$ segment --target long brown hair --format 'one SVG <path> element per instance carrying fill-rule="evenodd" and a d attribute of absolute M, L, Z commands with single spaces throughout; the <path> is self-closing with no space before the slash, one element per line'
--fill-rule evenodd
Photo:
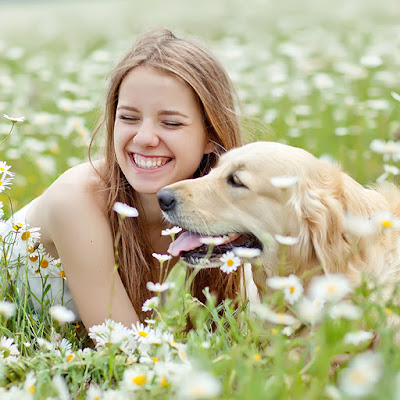
<path fill-rule="evenodd" d="M 209 51 L 200 44 L 190 40 L 178 38 L 167 29 L 157 29 L 140 36 L 132 47 L 111 73 L 106 101 L 104 118 L 95 130 L 89 150 L 89 155 L 95 137 L 103 125 L 106 129 L 105 166 L 100 173 L 107 189 L 107 210 L 114 238 L 120 233 L 120 239 L 117 246 L 119 274 L 131 301 L 140 319 L 147 317 L 141 308 L 143 302 L 152 295 L 146 288 L 146 281 L 158 281 L 155 261 L 152 256 L 153 250 L 147 234 L 143 228 L 145 218 L 137 195 L 127 181 L 117 162 L 114 147 L 114 126 L 121 82 L 132 69 L 138 66 L 148 66 L 161 72 L 171 74 L 186 82 L 194 91 L 202 108 L 205 125 L 209 139 L 219 148 L 228 150 L 241 144 L 240 130 L 234 103 L 234 92 L 231 81 L 223 67 Z M 202 291 L 207 285 L 220 302 L 225 297 L 233 298 L 238 291 L 237 282 L 230 276 L 217 269 L 201 270 L 193 282 L 192 289 L 193 295 L 204 301 Z M 139 208 L 139 218 L 126 218 L 121 221 L 112 208 L 116 200 Z M 205 155 L 194 177 L 207 174 L 217 161 L 217 153 Z"/>

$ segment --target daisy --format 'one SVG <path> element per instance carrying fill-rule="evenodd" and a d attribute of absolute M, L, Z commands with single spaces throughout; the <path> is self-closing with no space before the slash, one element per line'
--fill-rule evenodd
<path fill-rule="evenodd" d="M 36 340 L 40 348 L 45 350 L 50 351 L 53 349 L 52 343 L 45 339 L 40 337 L 39 336 Z"/>
<path fill-rule="evenodd" d="M 393 91 L 391 93 L 392 98 L 395 99 L 395 100 L 400 102 L 400 94 L 397 93 Z"/>
<path fill-rule="evenodd" d="M 142 306 L 142 311 L 145 312 L 151 311 L 159 306 L 159 298 L 156 296 L 155 296 L 145 301 Z"/>
<path fill-rule="evenodd" d="M 26 118 L 25 116 L 17 117 L 13 117 L 6 114 L 3 114 L 3 117 L 10 121 L 14 123 L 14 124 L 19 122 L 23 122 L 27 119 Z"/>
<path fill-rule="evenodd" d="M 161 231 L 161 235 L 164 236 L 169 236 L 174 237 L 175 235 L 176 234 L 182 231 L 182 228 L 178 227 L 179 226 L 174 226 L 174 227 L 166 229 Z"/>
<path fill-rule="evenodd" d="M 68 387 L 63 377 L 59 375 L 55 375 L 52 380 L 52 383 L 57 392 L 57 398 L 61 400 L 67 400 L 71 399 L 71 396 L 69 392 Z"/>
<path fill-rule="evenodd" d="M 329 313 L 330 318 L 334 319 L 335 320 L 343 318 L 343 319 L 352 320 L 357 320 L 361 318 L 362 316 L 362 310 L 358 307 L 351 303 L 349 302 L 343 301 L 334 305 L 330 308 Z"/>
<path fill-rule="evenodd" d="M 363 342 L 369 341 L 373 339 L 374 335 L 373 333 L 361 330 L 360 331 L 354 332 L 347 332 L 343 339 L 344 343 L 349 344 L 358 345 Z"/>
<path fill-rule="evenodd" d="M 12 166 L 7 165 L 5 161 L 0 161 L 0 174 L 2 175 L 2 179 L 6 178 L 8 176 L 13 177 L 14 175 L 15 174 L 9 171 L 11 167 Z"/>
<path fill-rule="evenodd" d="M 33 398 L 34 395 L 36 390 L 36 384 L 37 380 L 33 372 L 31 370 L 26 376 L 23 386 L 24 391 L 29 394 Z"/>
<path fill-rule="evenodd" d="M 330 274 L 328 275 L 318 276 L 313 278 L 310 284 L 309 289 L 309 294 L 311 298 L 316 299 L 333 302 L 340 300 L 352 292 L 352 288 L 350 282 L 344 275 L 340 274 Z"/>
<path fill-rule="evenodd" d="M 62 339 L 57 341 L 55 344 L 54 349 L 54 353 L 60 355 L 66 353 L 70 353 L 72 350 L 72 343 L 67 340 L 69 339 L 63 338 Z"/>
<path fill-rule="evenodd" d="M 286 236 L 282 236 L 277 234 L 273 236 L 277 242 L 283 245 L 291 246 L 296 244 L 299 242 L 300 238 L 298 237 Z"/>
<path fill-rule="evenodd" d="M 96 348 L 102 348 L 111 344 L 127 342 L 131 336 L 133 332 L 121 323 L 108 319 L 104 323 L 99 325 L 94 325 L 89 328 L 89 337 L 96 341 Z"/>
<path fill-rule="evenodd" d="M 381 211 L 373 214 L 371 220 L 372 218 L 373 223 L 375 223 L 377 227 L 382 228 L 386 230 L 398 229 L 400 226 L 400 219 L 396 217 L 389 211 Z"/>
<path fill-rule="evenodd" d="M 12 178 L 4 178 L 0 180 L 0 193 L 7 189 L 9 189 L 12 183 Z"/>
<path fill-rule="evenodd" d="M 164 263 L 164 262 L 169 260 L 173 257 L 171 255 L 165 254 L 152 253 L 152 256 L 157 259 L 160 263 Z"/>
<path fill-rule="evenodd" d="M 383 368 L 383 364 L 381 356 L 379 354 L 371 352 L 367 352 L 357 355 L 354 359 L 350 361 L 349 366 L 341 371 L 338 378 L 339 384 L 339 388 L 345 396 L 354 397 L 364 397 L 371 393 L 375 386 L 382 376 Z"/>
<path fill-rule="evenodd" d="M 272 185 L 280 189 L 286 189 L 292 186 L 296 183 L 298 182 L 298 177 L 294 176 L 281 176 L 277 177 L 273 177 L 269 179 Z"/>
<path fill-rule="evenodd" d="M 377 181 L 375 182 L 380 183 L 384 181 L 391 175 L 396 176 L 400 174 L 400 169 L 395 166 L 386 164 L 383 165 L 385 172 L 375 180 Z"/>
<path fill-rule="evenodd" d="M 145 327 L 143 323 L 137 322 L 136 325 L 132 323 L 132 327 L 133 335 L 139 342 L 145 341 L 148 336 L 154 333 L 153 329 L 149 326 Z"/>
<path fill-rule="evenodd" d="M 220 396 L 222 392 L 222 387 L 221 383 L 217 378 L 210 374 L 206 372 L 200 371 L 192 371 L 181 383 L 179 386 L 179 397 L 187 399 L 203 399 L 216 398 Z"/>
<path fill-rule="evenodd" d="M 373 235 L 376 231 L 376 226 L 372 220 L 367 216 L 362 216 L 354 215 L 350 213 L 347 213 L 344 218 L 343 224 L 346 232 L 357 237 L 363 237 Z"/>
<path fill-rule="evenodd" d="M 224 264 L 219 268 L 222 269 L 220 270 L 228 274 L 237 270 L 237 268 L 241 265 L 241 261 L 239 257 L 235 256 L 234 252 L 230 251 L 226 253 L 220 258 L 220 261 Z"/>
<path fill-rule="evenodd" d="M 76 317 L 73 311 L 70 310 L 64 306 L 60 305 L 57 305 L 50 307 L 49 311 L 51 316 L 57 321 L 58 321 L 60 325 L 64 325 L 66 323 L 70 323 L 75 321 Z"/>
<path fill-rule="evenodd" d="M 124 217 L 138 217 L 139 214 L 137 209 L 126 204 L 121 202 L 115 202 L 113 206 L 113 210 Z"/>
<path fill-rule="evenodd" d="M 389 141 L 387 142 L 384 141 L 379 139 L 374 139 L 370 144 L 370 149 L 375 152 L 383 155 L 384 162 L 385 161 L 389 161 L 387 160 L 391 159 L 395 162 L 399 161 L 400 159 L 400 142 Z"/>
<path fill-rule="evenodd" d="M 291 274 L 289 277 L 277 277 L 269 278 L 267 281 L 268 286 L 274 289 L 283 289 L 284 293 L 284 297 L 286 301 L 287 301 L 291 304 L 293 304 L 299 300 L 304 290 L 300 280 L 296 275 Z"/>
<path fill-rule="evenodd" d="M 129 368 L 124 371 L 122 380 L 125 388 L 128 390 L 135 390 L 139 389 L 147 384 L 150 384 L 153 378 L 154 374 L 151 370 L 146 370 L 143 368 Z"/>
<path fill-rule="evenodd" d="M 0 314 L 4 316 L 5 318 L 9 318 L 14 316 L 16 312 L 17 306 L 15 303 L 13 303 L 6 301 L 0 301 Z"/>
<path fill-rule="evenodd" d="M 324 301 L 316 299 L 311 300 L 307 297 L 303 297 L 300 302 L 296 305 L 297 315 L 302 321 L 309 323 L 313 325 L 317 323 L 322 319 L 323 315 Z"/>
<path fill-rule="evenodd" d="M 262 319 L 276 324 L 287 325 L 292 325 L 299 322 L 298 320 L 292 316 L 288 314 L 282 313 L 277 313 L 273 311 L 266 306 L 262 304 L 254 304 L 251 309 Z"/>
<path fill-rule="evenodd" d="M 250 259 L 255 258 L 260 256 L 261 252 L 261 250 L 257 248 L 236 247 L 235 247 L 233 250 L 236 256 L 247 259 Z"/>
<path fill-rule="evenodd" d="M 147 281 L 146 286 L 149 291 L 160 293 L 166 291 L 175 286 L 175 283 L 171 282 L 163 282 L 162 284 L 158 283 L 148 282 Z"/>
<path fill-rule="evenodd" d="M 15 359 L 15 355 L 16 356 L 20 354 L 17 346 L 14 342 L 14 339 L 10 338 L 6 336 L 2 336 L 0 340 L 0 358 L 7 359 Z"/>

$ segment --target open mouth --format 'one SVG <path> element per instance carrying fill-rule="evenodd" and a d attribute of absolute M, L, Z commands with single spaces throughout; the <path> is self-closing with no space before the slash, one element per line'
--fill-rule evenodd
<path fill-rule="evenodd" d="M 171 255 L 176 256 L 180 255 L 182 261 L 193 266 L 203 263 L 209 267 L 220 266 L 219 258 L 228 251 L 232 251 L 236 248 L 256 248 L 261 250 L 263 246 L 261 242 L 253 234 L 243 234 L 237 233 L 221 236 L 223 237 L 211 237 L 192 232 L 183 232 L 170 246 L 168 251 Z M 212 251 L 210 254 L 210 246 L 212 246 Z"/>
<path fill-rule="evenodd" d="M 173 159 L 169 157 L 163 157 L 159 156 L 155 157 L 144 156 L 136 153 L 132 153 L 131 158 L 135 165 L 142 169 L 149 169 L 147 170 L 155 169 L 159 168 L 165 165 Z"/>

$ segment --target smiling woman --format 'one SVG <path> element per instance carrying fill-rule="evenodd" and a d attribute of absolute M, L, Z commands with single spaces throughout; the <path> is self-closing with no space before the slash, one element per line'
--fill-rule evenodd
<path fill-rule="evenodd" d="M 153 253 L 166 254 L 171 240 L 160 232 L 171 227 L 161 214 L 156 193 L 166 185 L 206 174 L 216 162 L 219 148 L 229 149 L 241 144 L 232 86 L 224 69 L 208 50 L 198 43 L 178 38 L 169 31 L 161 29 L 142 35 L 111 73 L 104 117 L 94 132 L 92 143 L 104 126 L 106 135 L 106 144 L 103 158 L 73 167 L 60 176 L 43 194 L 13 216 L 12 223 L 7 229 L 11 231 L 13 225 L 29 231 L 29 226 L 41 227 L 40 242 L 31 243 L 27 246 L 15 246 L 14 256 L 23 251 L 28 252 L 26 272 L 18 275 L 21 279 L 27 274 L 34 307 L 38 310 L 50 303 L 63 303 L 78 313 L 86 327 L 102 323 L 106 317 L 129 325 L 145 318 L 148 309 L 141 306 L 151 295 L 146 282 L 160 282 L 160 262 L 153 257 Z M 193 293 L 202 300 L 204 287 L 208 286 L 218 299 L 235 296 L 237 289 L 233 277 L 218 270 L 202 270 L 193 282 Z M 116 202 L 126 204 L 131 217 L 122 217 L 113 210 Z M 167 274 L 179 258 L 168 256 Z M 42 290 L 50 282 L 51 291 Z"/>

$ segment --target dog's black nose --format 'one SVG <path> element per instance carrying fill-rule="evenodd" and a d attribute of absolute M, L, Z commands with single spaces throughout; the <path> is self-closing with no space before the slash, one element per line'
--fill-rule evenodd
<path fill-rule="evenodd" d="M 164 211 L 170 211 L 174 209 L 176 204 L 176 200 L 173 194 L 173 192 L 167 189 L 161 189 L 161 190 L 157 192 L 157 197 L 159 202 L 160 208 Z"/>

